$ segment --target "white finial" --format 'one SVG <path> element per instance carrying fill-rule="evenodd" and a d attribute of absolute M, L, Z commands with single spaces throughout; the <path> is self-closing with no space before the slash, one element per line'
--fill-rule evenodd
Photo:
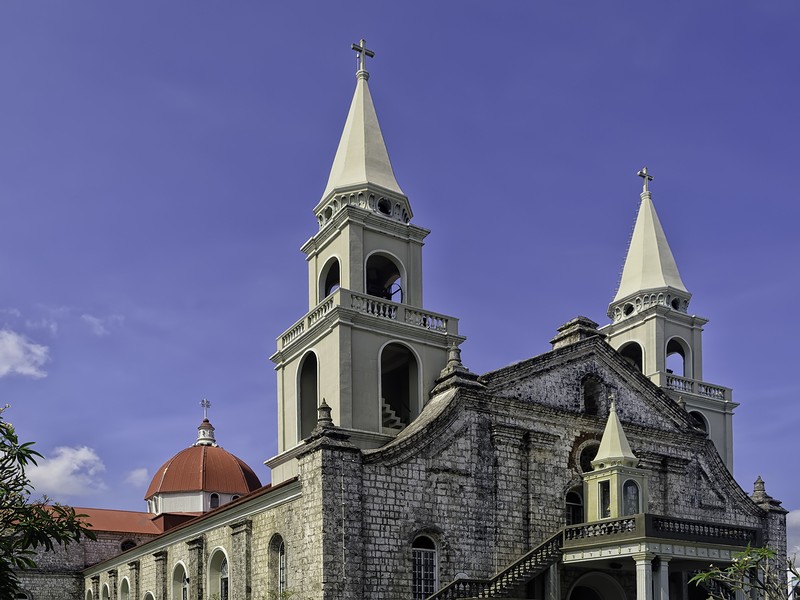
<path fill-rule="evenodd" d="M 204 399 L 200 402 L 200 406 L 203 408 L 204 418 L 205 419 L 209 418 L 208 417 L 208 409 L 211 405 L 211 402 L 206 399 Z"/>
<path fill-rule="evenodd" d="M 648 187 L 648 183 L 654 179 L 652 175 L 650 175 L 646 166 L 637 173 L 638 176 L 643 178 L 643 193 L 648 193 L 649 191 Z"/>
<path fill-rule="evenodd" d="M 371 58 L 375 56 L 374 52 L 366 48 L 366 43 L 364 39 L 361 39 L 359 44 L 351 44 L 351 48 L 357 52 L 358 56 L 358 67 L 356 75 L 358 77 L 363 75 L 368 78 L 368 73 L 366 69 L 366 61 L 367 57 Z"/>

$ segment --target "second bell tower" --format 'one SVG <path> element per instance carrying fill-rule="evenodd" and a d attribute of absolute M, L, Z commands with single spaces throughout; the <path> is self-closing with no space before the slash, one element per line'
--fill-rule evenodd
<path fill-rule="evenodd" d="M 319 231 L 301 247 L 307 258 L 309 312 L 279 337 L 277 351 L 272 357 L 278 376 L 278 455 L 265 463 L 273 469 L 273 484 L 296 475 L 296 456 L 317 421 L 317 408 L 323 398 L 330 407 L 334 423 L 348 432 L 350 441 L 363 448 L 376 448 L 388 442 L 421 413 L 436 380 L 447 361 L 448 348 L 465 340 L 458 334 L 458 319 L 422 309 L 422 245 L 429 231 L 410 222 L 413 215 L 409 201 L 396 181 L 369 89 L 365 58 L 374 56 L 363 40 L 353 48 L 359 55 L 355 92 L 323 196 L 314 209 Z"/>

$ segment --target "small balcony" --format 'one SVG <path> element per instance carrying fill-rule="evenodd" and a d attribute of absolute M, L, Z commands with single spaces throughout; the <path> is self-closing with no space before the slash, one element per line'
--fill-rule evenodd
<path fill-rule="evenodd" d="M 339 288 L 287 330 L 278 339 L 278 351 L 283 350 L 290 346 L 299 338 L 323 322 L 330 313 L 336 311 L 345 311 L 368 316 L 375 319 L 391 321 L 418 329 L 458 336 L 458 319 L 370 295 L 353 292 L 347 289 Z"/>
<path fill-rule="evenodd" d="M 761 545 L 761 531 L 755 528 L 682 519 L 646 513 L 642 513 L 621 518 L 569 526 L 564 529 L 563 550 L 612 545 L 646 539 L 677 542 L 685 542 L 742 548 Z"/>
<path fill-rule="evenodd" d="M 709 399 L 727 402 L 732 402 L 732 389 L 692 379 L 679 376 L 672 373 L 663 372 L 657 372 L 650 376 L 651 380 L 660 387 L 675 391 L 681 394 L 689 394 Z"/>

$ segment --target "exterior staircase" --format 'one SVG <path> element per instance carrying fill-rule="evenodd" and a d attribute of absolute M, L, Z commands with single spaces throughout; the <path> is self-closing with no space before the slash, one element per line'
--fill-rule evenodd
<path fill-rule="evenodd" d="M 457 579 L 431 596 L 426 600 L 442 600 L 490 598 L 502 599 L 525 598 L 525 586 L 534 578 L 542 573 L 559 560 L 562 554 L 563 532 L 559 532 L 530 551 L 508 567 L 490 579 Z"/>
<path fill-rule="evenodd" d="M 384 432 L 394 433 L 398 433 L 407 426 L 405 424 L 386 400 L 382 398 L 382 428 Z"/>

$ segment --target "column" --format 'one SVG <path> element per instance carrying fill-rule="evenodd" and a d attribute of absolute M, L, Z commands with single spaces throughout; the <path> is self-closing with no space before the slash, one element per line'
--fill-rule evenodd
<path fill-rule="evenodd" d="M 560 561 L 558 561 L 550 566 L 547 573 L 546 592 L 546 596 L 547 600 L 561 600 L 560 579 L 559 569 Z"/>
<path fill-rule="evenodd" d="M 661 556 L 660 559 L 658 573 L 658 583 L 656 596 L 657 600 L 670 600 L 669 589 L 669 562 L 670 558 Z"/>
<path fill-rule="evenodd" d="M 637 591 L 636 600 L 653 600 L 652 560 L 655 555 L 644 553 L 634 555 L 636 574 L 636 587 Z"/>

